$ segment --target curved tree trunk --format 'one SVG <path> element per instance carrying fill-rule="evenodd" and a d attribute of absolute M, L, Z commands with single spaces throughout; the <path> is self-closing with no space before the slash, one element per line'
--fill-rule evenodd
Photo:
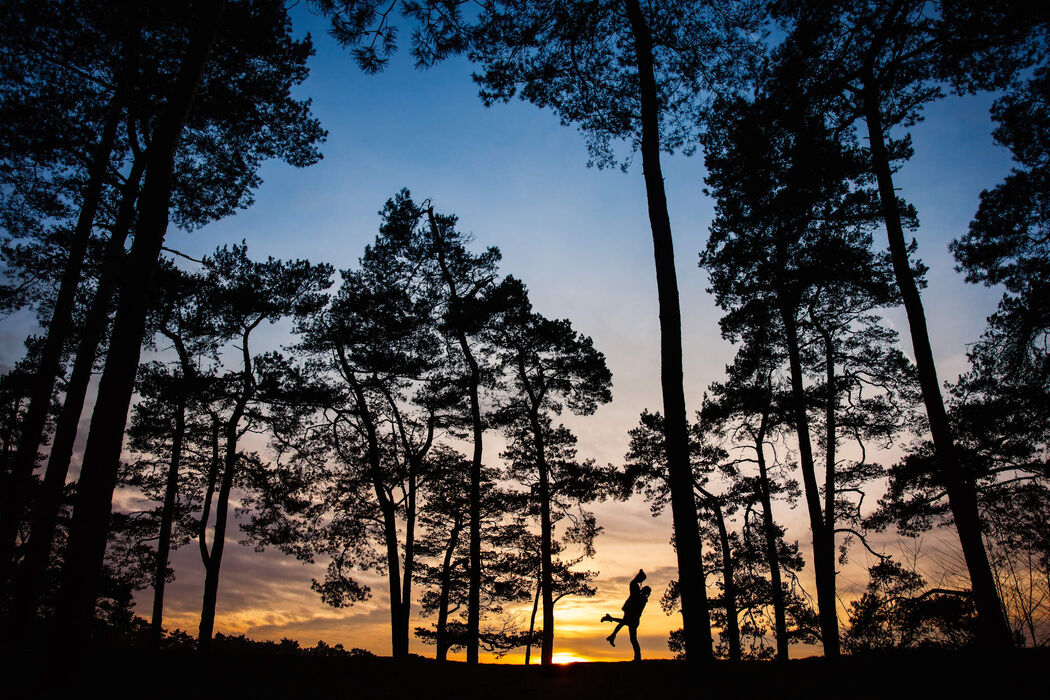
<path fill-rule="evenodd" d="M 543 429 L 539 414 L 545 391 L 541 378 L 538 386 L 534 386 L 526 369 L 524 356 L 519 348 L 517 356 L 517 365 L 519 380 L 526 391 L 529 402 L 529 421 L 532 432 L 538 478 L 538 495 L 540 510 L 541 545 L 540 550 L 540 588 L 543 606 L 543 626 L 541 644 L 541 665 L 550 667 L 553 663 L 553 650 L 554 628 L 553 610 L 555 601 L 553 595 L 553 526 L 551 516 L 551 490 L 549 466 L 547 462 Z"/>
<path fill-rule="evenodd" d="M 828 532 L 827 536 L 831 539 L 831 548 L 835 547 L 834 535 L 836 524 L 835 497 L 837 493 L 836 482 L 836 468 L 837 426 L 836 422 L 837 396 L 835 385 L 836 380 L 833 343 L 830 333 L 824 332 L 823 337 L 825 348 L 825 368 L 827 391 L 825 407 L 825 436 L 826 446 L 824 508 L 824 514 L 825 526 Z"/>
<path fill-rule="evenodd" d="M 399 634 L 401 638 L 400 644 L 404 651 L 404 655 L 407 659 L 409 651 L 411 606 L 412 600 L 412 587 L 415 564 L 415 528 L 417 508 L 416 503 L 416 480 L 415 475 L 419 470 L 419 464 L 413 464 L 410 468 L 406 510 L 405 517 L 405 536 L 401 602 L 402 607 Z"/>
<path fill-rule="evenodd" d="M 446 661 L 449 645 L 447 633 L 448 610 L 452 575 L 452 561 L 455 550 L 458 544 L 461 525 L 458 521 L 453 527 L 445 553 L 442 567 L 441 586 L 439 597 L 438 614 L 436 629 L 436 660 L 441 661 Z"/>
<path fill-rule="evenodd" d="M 480 629 L 481 546 L 481 476 L 483 427 L 481 422 L 479 393 L 480 373 L 478 365 L 466 345 L 465 335 L 460 341 L 470 365 L 469 389 L 473 438 L 473 451 L 470 478 L 470 527 L 469 554 L 470 570 L 468 588 L 468 614 L 466 648 L 468 664 L 476 665 L 478 661 L 478 645 Z"/>
<path fill-rule="evenodd" d="M 379 443 L 375 419 L 368 405 L 364 389 L 353 372 L 340 347 L 338 354 L 345 378 L 354 394 L 358 412 L 365 427 L 369 470 L 375 496 L 382 512 L 387 563 L 387 574 L 390 603 L 392 657 L 396 659 L 406 658 L 408 653 L 408 621 L 405 602 L 402 598 L 401 579 L 401 565 L 398 548 L 398 538 L 395 508 L 384 488 Z"/>
<path fill-rule="evenodd" d="M 714 516 L 719 535 L 722 557 L 724 591 L 723 596 L 726 619 L 726 629 L 729 646 L 729 657 L 731 661 L 739 661 L 741 657 L 741 647 L 737 605 L 736 600 L 735 569 L 730 548 L 728 532 L 719 502 L 712 494 L 702 491 Z"/>
<path fill-rule="evenodd" d="M 179 356 L 182 373 L 182 379 L 174 413 L 175 421 L 169 464 L 166 481 L 161 523 L 159 531 L 154 579 L 154 591 L 150 635 L 150 644 L 155 649 L 159 649 L 163 628 L 163 609 L 166 578 L 178 485 L 178 477 L 182 456 L 182 448 L 186 430 L 186 415 L 189 391 L 189 384 L 194 376 L 194 370 L 182 339 L 173 333 L 168 335 L 175 345 Z"/>
<path fill-rule="evenodd" d="M 982 644 L 992 647 L 1011 647 L 1013 643 L 984 545 L 974 485 L 965 478 L 958 462 L 949 420 L 943 403 L 922 302 L 911 269 L 887 152 L 880 108 L 879 86 L 869 68 L 865 76 L 864 95 L 864 115 L 868 129 L 873 168 L 877 176 L 880 199 L 895 276 L 907 315 L 919 379 L 941 476 L 945 487 L 971 581 Z"/>
<path fill-rule="evenodd" d="M 479 393 L 480 381 L 480 367 L 471 349 L 465 332 L 458 326 L 453 329 L 468 369 L 468 386 L 473 444 L 470 478 L 470 501 L 469 526 L 470 530 L 467 637 L 465 642 L 468 665 L 478 664 L 478 645 L 480 626 L 481 549 L 481 470 L 483 451 L 483 434 L 484 428 L 481 418 Z M 432 234 L 437 248 L 439 264 L 444 282 L 448 288 L 453 316 L 458 313 L 462 304 L 455 282 L 446 263 L 443 239 L 431 207 L 427 212 Z"/>
<path fill-rule="evenodd" d="M 536 466 L 539 472 L 539 487 L 541 538 L 541 566 L 540 589 L 542 593 L 543 623 L 541 646 L 541 665 L 548 666 L 553 665 L 553 648 L 554 628 L 553 609 L 554 605 L 553 592 L 553 558 L 552 528 L 550 504 L 551 494 L 548 466 L 545 457 L 545 449 L 541 426 L 536 411 L 531 411 L 530 418 L 533 430 L 536 453 Z"/>
<path fill-rule="evenodd" d="M 684 639 L 687 661 L 710 661 L 713 657 L 709 611 L 702 566 L 702 550 L 698 531 L 689 457 L 688 432 L 683 382 L 681 319 L 671 230 L 660 160 L 659 109 L 653 62 L 651 36 L 638 0 L 624 0 L 634 39 L 639 74 L 642 126 L 641 151 L 653 242 L 660 314 L 661 356 L 661 383 L 664 403 L 665 433 L 674 532 L 681 594 Z"/>
<path fill-rule="evenodd" d="M 530 618 L 529 634 L 528 635 L 525 654 L 524 665 L 530 665 L 531 659 L 532 640 L 535 629 L 536 619 L 540 601 L 542 588 L 542 580 L 537 582 L 536 594 L 534 597 L 534 602 Z"/>
<path fill-rule="evenodd" d="M 220 444 L 221 424 L 217 416 L 214 412 L 211 416 L 212 420 L 211 448 L 212 452 L 209 469 L 206 482 L 204 498 L 198 529 L 198 546 L 203 564 L 207 569 L 210 556 L 207 545 L 206 534 L 217 480 L 220 461 Z"/>
<path fill-rule="evenodd" d="M 784 327 L 788 351 L 792 390 L 792 406 L 799 446 L 799 459 L 812 535 L 814 568 L 817 591 L 818 612 L 825 658 L 837 658 L 840 651 L 837 616 L 837 602 L 835 592 L 835 568 L 833 538 L 829 536 L 822 513 L 819 488 L 817 484 L 805 398 L 797 328 L 794 317 L 784 301 L 780 300 L 780 314 Z"/>
<path fill-rule="evenodd" d="M 388 575 L 388 588 L 390 599 L 391 633 L 391 654 L 393 659 L 405 659 L 408 654 L 407 639 L 408 621 L 405 601 L 401 599 L 401 565 L 397 543 L 397 527 L 393 505 L 385 500 L 382 506 L 386 544 Z"/>
<path fill-rule="evenodd" d="M 777 660 L 784 661 L 789 660 L 789 645 L 786 622 L 786 608 L 781 578 L 776 529 L 772 514 L 770 483 L 764 453 L 765 432 L 760 430 L 756 440 L 756 448 L 759 471 L 759 494 L 763 510 L 762 515 L 767 560 L 770 572 L 770 581 L 772 592 L 777 653 Z"/>
<path fill-rule="evenodd" d="M 198 638 L 198 651 L 204 654 L 210 653 L 212 640 L 222 557 L 224 552 L 225 536 L 228 520 L 229 497 L 231 492 L 237 465 L 238 426 L 248 400 L 249 391 L 245 390 L 225 427 L 225 452 L 223 462 L 223 473 L 215 505 L 216 516 L 211 550 L 206 560 L 206 573 Z M 247 354 L 247 341 L 243 351 Z"/>
<path fill-rule="evenodd" d="M 186 402 L 184 396 L 180 396 L 175 412 L 175 429 L 173 435 L 162 513 L 162 517 L 158 540 L 154 578 L 154 590 L 150 634 L 150 645 L 155 649 L 159 649 L 163 628 L 163 610 L 165 586 L 178 484 L 178 475 L 181 461 L 182 445 L 185 433 L 185 420 Z"/>
<path fill-rule="evenodd" d="M 122 277 L 120 300 L 86 445 L 60 591 L 56 605 L 54 645 L 74 651 L 73 664 L 79 663 L 87 644 L 106 549 L 108 521 L 125 428 L 144 333 L 149 294 L 167 226 L 172 185 L 174 156 L 205 66 L 215 41 L 224 5 L 223 0 L 204 3 L 191 30 L 191 40 L 165 109 L 154 130 L 139 211 L 139 220 L 130 256 Z"/>

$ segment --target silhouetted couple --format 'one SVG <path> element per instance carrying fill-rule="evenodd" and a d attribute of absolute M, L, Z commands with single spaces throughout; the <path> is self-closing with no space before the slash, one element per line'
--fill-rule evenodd
<path fill-rule="evenodd" d="M 628 626 L 631 643 L 634 651 L 634 661 L 641 661 L 640 648 L 637 637 L 637 628 L 639 624 L 641 615 L 651 593 L 650 586 L 641 587 L 641 583 L 646 579 L 646 575 L 641 568 L 629 584 L 629 596 L 622 606 L 623 614 L 622 619 L 613 617 L 607 614 L 602 618 L 602 622 L 612 621 L 617 623 L 616 629 L 605 639 L 614 647 L 616 635 L 623 626 Z"/>

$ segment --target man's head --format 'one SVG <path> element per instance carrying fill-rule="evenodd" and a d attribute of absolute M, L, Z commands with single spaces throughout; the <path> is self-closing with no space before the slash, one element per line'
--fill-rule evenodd
<path fill-rule="evenodd" d="M 644 571 L 645 570 L 639 569 L 639 571 L 636 577 L 639 581 L 644 581 L 647 577 Z"/>

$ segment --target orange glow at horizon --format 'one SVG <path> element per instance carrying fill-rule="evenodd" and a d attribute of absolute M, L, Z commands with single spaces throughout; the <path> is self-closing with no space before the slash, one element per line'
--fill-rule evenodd
<path fill-rule="evenodd" d="M 590 659 L 580 656 L 570 652 L 561 652 L 553 654 L 552 659 L 553 663 L 558 664 L 567 664 L 591 661 Z"/>

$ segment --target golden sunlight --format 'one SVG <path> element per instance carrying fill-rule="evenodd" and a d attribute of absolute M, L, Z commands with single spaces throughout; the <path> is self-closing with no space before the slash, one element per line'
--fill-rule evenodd
<path fill-rule="evenodd" d="M 589 659 L 577 655 L 571 652 L 561 652 L 553 654 L 552 659 L 554 664 L 566 664 L 589 661 Z"/>

